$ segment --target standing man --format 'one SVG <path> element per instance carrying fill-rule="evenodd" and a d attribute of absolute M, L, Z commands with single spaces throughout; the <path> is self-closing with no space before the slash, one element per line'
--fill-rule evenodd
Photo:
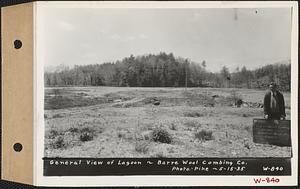
<path fill-rule="evenodd" d="M 286 116 L 285 111 L 285 106 L 284 99 L 283 95 L 279 92 L 276 83 L 272 82 L 271 82 L 269 86 L 270 90 L 271 91 L 267 92 L 264 98 L 264 117 L 267 119 L 284 120 Z"/>

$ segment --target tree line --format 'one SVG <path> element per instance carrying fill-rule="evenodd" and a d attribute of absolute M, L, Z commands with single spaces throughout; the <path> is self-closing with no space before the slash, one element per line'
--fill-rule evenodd
<path fill-rule="evenodd" d="M 130 87 L 226 87 L 249 88 L 265 89 L 270 81 L 276 81 L 280 86 L 282 91 L 290 91 L 290 82 L 291 66 L 290 62 L 283 64 L 277 64 L 269 65 L 253 70 L 248 70 L 245 66 L 240 69 L 238 67 L 234 72 L 230 73 L 227 67 L 224 65 L 218 73 L 207 72 L 205 60 L 200 63 L 197 63 L 190 60 L 179 57 L 175 57 L 172 53 L 168 54 L 163 52 L 155 55 L 151 54 L 136 57 L 132 55 L 119 61 L 100 64 L 87 65 L 81 66 L 77 65 L 72 68 L 64 67 L 58 70 L 52 71 L 45 71 L 44 78 L 45 86 L 107 86 Z"/>

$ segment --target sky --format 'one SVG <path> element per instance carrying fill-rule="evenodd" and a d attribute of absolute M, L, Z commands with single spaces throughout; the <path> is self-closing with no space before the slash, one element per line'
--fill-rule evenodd
<path fill-rule="evenodd" d="M 158 54 L 160 52 L 172 53 L 177 57 L 187 58 L 192 61 L 201 63 L 205 59 L 209 71 L 218 72 L 225 64 L 231 71 L 238 67 L 245 66 L 250 69 L 254 69 L 269 64 L 290 59 L 291 49 L 291 13 L 289 8 L 241 8 L 237 9 L 229 8 L 211 9 L 213 8 L 175 9 L 123 9 L 95 8 L 91 9 L 85 8 L 49 8 L 44 11 L 45 50 L 45 67 L 56 66 L 63 64 L 70 67 L 77 65 L 99 64 L 119 60 L 132 55 Z"/>

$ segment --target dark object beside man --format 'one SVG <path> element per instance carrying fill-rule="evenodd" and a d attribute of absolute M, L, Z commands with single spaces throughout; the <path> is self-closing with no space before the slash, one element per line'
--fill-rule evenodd
<path fill-rule="evenodd" d="M 276 83 L 273 82 L 269 84 L 270 91 L 267 92 L 264 98 L 264 117 L 267 119 L 284 120 L 286 116 L 285 111 L 285 106 L 284 99 L 283 95 L 279 92 Z"/>

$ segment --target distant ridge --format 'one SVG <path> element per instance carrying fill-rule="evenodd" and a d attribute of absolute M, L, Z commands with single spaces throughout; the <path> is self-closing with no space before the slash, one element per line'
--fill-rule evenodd
<path fill-rule="evenodd" d="M 224 66 L 220 68 L 220 72 L 210 72 L 205 67 L 210 64 L 203 59 L 202 63 L 194 62 L 186 58 L 176 57 L 171 53 L 167 54 L 163 52 L 155 55 L 151 54 L 139 56 L 130 56 L 118 61 L 101 64 L 81 65 L 75 65 L 72 69 L 62 64 L 56 67 L 49 67 L 45 68 L 45 86 L 107 86 L 130 87 L 210 87 L 249 88 L 265 89 L 270 81 L 275 81 L 280 85 L 282 90 L 290 90 L 290 79 L 291 67 L 290 60 L 284 60 L 257 68 L 251 70 L 244 66 L 232 72 L 229 71 L 228 67 Z"/>

